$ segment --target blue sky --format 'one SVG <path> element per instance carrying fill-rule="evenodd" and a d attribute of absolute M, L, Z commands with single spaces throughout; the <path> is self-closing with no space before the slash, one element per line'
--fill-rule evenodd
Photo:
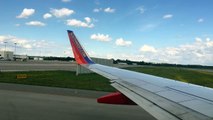
<path fill-rule="evenodd" d="M 182 64 L 192 64 L 213 65 L 213 18 L 212 14 L 213 10 L 213 0 L 186 0 L 135 0 L 134 2 L 131 0 L 49 0 L 24 0 L 0 0 L 0 12 L 1 16 L 0 23 L 0 50 L 5 50 L 5 42 L 7 42 L 6 47 L 7 50 L 14 51 L 14 43 L 17 43 L 17 54 L 37 55 L 48 56 L 73 56 L 67 36 L 66 30 L 73 30 L 80 41 L 84 46 L 90 56 L 94 57 L 137 60 L 137 61 L 177 63 Z"/>

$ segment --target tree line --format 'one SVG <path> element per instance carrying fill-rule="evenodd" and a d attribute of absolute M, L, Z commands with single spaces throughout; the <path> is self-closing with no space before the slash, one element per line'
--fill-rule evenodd
<path fill-rule="evenodd" d="M 113 64 L 120 64 L 135 65 L 140 65 L 155 66 L 170 67 L 177 67 L 192 68 L 198 68 L 213 69 L 213 66 L 197 65 L 193 65 L 189 64 L 185 65 L 181 64 L 177 64 L 163 63 L 146 62 L 144 61 L 133 61 L 126 59 L 127 60 L 116 59 L 118 60 L 113 59 Z M 51 57 L 42 57 L 44 61 L 45 60 L 51 60 L 66 61 L 75 61 L 75 58 L 71 57 L 55 57 L 49 56 Z M 30 57 L 29 58 L 29 59 L 33 59 L 33 56 L 32 56 Z"/>
<path fill-rule="evenodd" d="M 113 63 L 116 64 L 124 64 L 122 63 L 129 65 L 141 65 L 156 66 L 173 67 L 177 67 L 192 68 L 202 68 L 209 69 L 213 69 L 213 66 L 198 65 L 186 64 L 188 65 L 178 64 L 163 63 L 146 62 L 142 61 L 137 61 L 123 60 L 118 59 L 116 60 L 113 59 Z"/>

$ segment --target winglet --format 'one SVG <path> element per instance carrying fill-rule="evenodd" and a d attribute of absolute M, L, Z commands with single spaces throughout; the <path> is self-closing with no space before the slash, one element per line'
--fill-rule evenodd
<path fill-rule="evenodd" d="M 75 59 L 78 64 L 94 64 L 94 63 L 91 59 L 87 54 L 77 39 L 73 32 L 74 31 L 67 30 L 69 39 L 72 47 L 73 52 Z"/>

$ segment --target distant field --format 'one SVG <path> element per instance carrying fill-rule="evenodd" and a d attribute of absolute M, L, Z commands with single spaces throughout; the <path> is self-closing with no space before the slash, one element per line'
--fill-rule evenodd
<path fill-rule="evenodd" d="M 177 67 L 128 67 L 130 68 L 126 68 L 126 69 L 134 71 L 140 72 L 157 76 L 173 79 L 178 80 L 184 82 L 191 83 L 203 86 L 205 86 L 213 88 L 213 72 L 209 71 L 207 71 L 200 69 L 195 69 L 197 70 L 183 68 Z"/>
<path fill-rule="evenodd" d="M 115 89 L 114 88 L 110 86 L 110 84 L 109 80 L 101 76 L 94 73 L 90 74 L 82 74 L 78 76 L 75 75 L 75 72 L 67 71 L 39 71 L 35 72 L 0 72 L 0 82 L 10 83 L 27 84 L 31 85 L 50 86 L 67 88 L 82 89 L 101 91 L 115 91 Z M 169 67 L 128 67 L 130 68 L 125 68 L 134 71 L 136 71 L 154 75 L 172 79 L 179 80 L 185 82 L 196 84 L 213 88 L 213 72 L 206 71 L 200 70 L 193 70 L 181 68 Z M 16 76 L 18 74 L 27 74 L 28 77 L 24 79 L 17 79 Z"/>

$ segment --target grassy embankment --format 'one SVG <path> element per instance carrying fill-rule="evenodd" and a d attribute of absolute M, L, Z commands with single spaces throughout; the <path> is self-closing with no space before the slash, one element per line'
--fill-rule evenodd
<path fill-rule="evenodd" d="M 40 71 L 38 72 L 1 72 L 0 75 L 0 82 L 11 83 L 25 84 L 34 85 L 48 86 L 61 87 L 67 88 L 84 89 L 102 91 L 114 91 L 115 89 L 110 86 L 110 81 L 105 78 L 99 75 L 92 73 L 94 74 L 82 74 L 78 76 L 75 75 L 75 72 L 65 71 Z M 182 68 L 166 67 L 137 67 L 133 68 L 126 68 L 130 70 L 131 70 L 145 73 L 163 77 L 179 80 L 185 82 L 211 87 L 213 88 L 213 72 L 209 72 L 200 70 L 190 70 Z M 25 79 L 16 79 L 16 74 L 27 74 L 28 77 Z"/>

